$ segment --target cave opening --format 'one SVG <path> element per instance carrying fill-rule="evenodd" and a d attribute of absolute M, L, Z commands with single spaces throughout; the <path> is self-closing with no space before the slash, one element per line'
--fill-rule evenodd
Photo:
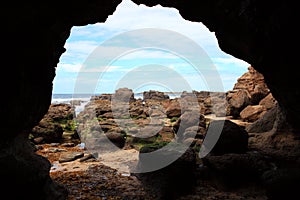
<path fill-rule="evenodd" d="M 170 142 L 170 138 L 174 135 L 168 128 L 171 126 L 161 126 L 158 130 L 167 132 L 154 139 L 137 139 L 129 135 L 144 123 L 142 119 L 148 120 L 149 114 L 140 111 L 140 105 L 138 101 L 134 105 L 136 109 L 130 113 L 130 117 L 135 123 L 127 122 L 127 116 L 121 116 L 122 120 L 126 120 L 125 130 L 115 130 L 119 128 L 111 123 L 113 113 L 105 111 L 104 107 L 108 105 L 105 98 L 122 88 L 131 89 L 136 99 L 144 97 L 142 92 L 151 91 L 162 92 L 169 95 L 173 99 L 181 96 L 184 91 L 190 93 L 194 91 L 224 93 L 233 89 L 239 77 L 246 73 L 250 64 L 234 57 L 222 51 L 219 47 L 215 34 L 211 32 L 201 23 L 184 20 L 176 9 L 166 8 L 160 6 L 148 7 L 141 5 L 139 6 L 128 0 L 124 0 L 117 8 L 114 14 L 108 17 L 105 23 L 99 23 L 91 25 L 72 27 L 71 34 L 65 44 L 66 51 L 61 57 L 57 67 L 52 96 L 52 103 L 72 102 L 77 110 L 74 116 L 83 117 L 90 113 L 84 111 L 85 107 L 93 97 L 103 105 L 97 105 L 99 113 L 94 116 L 98 121 L 96 127 L 92 128 L 83 127 L 89 133 L 83 133 L 81 128 L 80 139 L 69 134 L 63 134 L 65 138 L 78 139 L 75 148 L 91 151 L 81 155 L 83 159 L 86 155 L 91 164 L 97 163 L 97 158 L 106 165 L 117 171 L 124 177 L 130 176 L 129 164 L 138 157 L 138 150 L 150 143 L 156 147 Z M 68 164 L 68 161 L 58 161 L 58 157 L 50 157 L 52 164 L 51 172 L 53 178 L 60 183 L 64 181 L 56 174 L 62 170 L 70 171 L 71 180 L 73 175 L 71 172 L 78 173 L 82 170 L 87 170 L 88 164 Z M 96 137 L 99 121 L 101 132 L 104 132 L 113 144 L 122 149 L 126 148 L 127 154 L 114 148 L 109 152 L 102 153 L 94 142 L 90 143 L 89 137 Z M 199 62 L 205 66 L 197 70 L 198 60 L 193 57 L 199 57 L 213 66 L 213 72 L 207 73 L 205 67 L 207 63 Z M 168 118 L 168 123 L 173 121 L 175 125 L 181 115 L 172 113 Z M 64 128 L 78 130 L 78 124 L 64 124 Z M 154 41 L 141 42 L 144 38 L 149 41 L 149 34 Z M 202 51 L 198 51 L 193 45 L 199 46 Z M 216 82 L 222 85 L 211 85 Z M 124 141 L 123 135 L 128 139 Z M 67 146 L 72 144 L 62 143 Z M 196 54 L 190 57 L 190 53 Z M 76 195 L 76 191 L 70 195 Z M 69 181 L 70 185 L 75 183 Z M 164 41 L 169 45 L 164 45 Z M 77 105 L 78 101 L 83 101 Z M 239 124 L 244 128 L 244 124 Z"/>
<path fill-rule="evenodd" d="M 107 18 L 106 22 L 82 26 L 73 27 L 70 35 L 65 45 L 66 52 L 62 54 L 56 70 L 56 75 L 53 83 L 52 104 L 65 103 L 72 103 L 75 107 L 75 116 L 80 113 L 92 98 L 113 94 L 119 89 L 127 88 L 133 92 L 134 98 L 138 99 L 143 98 L 143 93 L 152 91 L 163 92 L 172 99 L 180 97 L 185 92 L 217 92 L 225 93 L 233 88 L 238 78 L 246 72 L 250 64 L 234 57 L 222 51 L 219 46 L 215 34 L 201 23 L 188 21 L 182 18 L 177 9 L 159 6 L 149 7 L 142 5 L 137 5 L 129 0 L 124 0 L 116 9 L 114 13 Z M 101 115 L 97 114 L 96 118 L 103 120 L 110 118 L 109 114 Z M 194 48 L 191 56 L 189 57 L 191 45 L 199 46 L 200 51 Z M 140 40 L 149 40 L 148 35 L 157 42 L 151 41 L 153 46 L 149 45 L 149 41 L 144 43 Z M 208 61 L 212 72 L 205 72 L 207 66 Z M 211 114 L 210 108 L 200 113 Z M 174 116 L 171 120 L 175 121 L 180 116 Z M 135 118 L 146 117 L 135 114 Z M 199 62 L 194 57 L 204 60 Z M 68 124 L 72 129 L 77 127 Z M 172 45 L 164 45 L 162 41 Z M 107 52 L 115 56 L 106 55 Z M 198 67 L 199 63 L 205 67 Z M 216 81 L 220 85 L 213 85 Z M 97 56 L 97 62 L 93 58 Z M 171 46 L 175 43 L 177 47 Z M 128 39 L 132 44 L 128 44 Z"/>
<path fill-rule="evenodd" d="M 101 198 L 106 199 L 115 196 L 137 199 L 147 196 L 144 192 L 144 185 L 126 172 L 116 176 L 117 171 L 104 165 L 99 165 L 97 152 L 89 153 L 82 143 L 76 144 L 79 138 L 71 133 L 78 130 L 80 124 L 74 123 L 73 107 L 57 105 L 51 105 L 51 94 L 65 93 L 72 96 L 86 92 L 80 87 L 90 80 L 95 85 L 88 92 L 97 93 L 106 90 L 98 90 L 106 84 L 99 84 L 112 78 L 109 73 L 122 68 L 134 73 L 139 77 L 149 67 L 153 67 L 153 63 L 145 65 L 137 70 L 129 70 L 121 64 L 130 59 L 143 56 L 139 50 L 116 58 L 105 70 L 71 66 L 82 62 L 63 62 L 70 49 L 63 55 L 57 69 L 55 68 L 64 50 L 64 45 L 72 27 L 72 31 L 80 26 L 102 22 L 112 13 L 121 0 L 111 1 L 105 0 L 83 2 L 61 3 L 46 1 L 37 3 L 4 4 L 3 23 L 5 65 L 14 67 L 5 67 L 5 73 L 14 75 L 12 79 L 15 84 L 5 84 L 4 91 L 11 97 L 2 108 L 3 120 L 0 157 L 1 175 L 4 185 L 1 189 L 3 195 L 9 195 L 13 198 L 46 199 L 67 199 L 66 188 L 69 194 L 68 199 L 85 198 L 85 194 L 91 199 Z M 297 86 L 297 73 L 293 73 L 285 66 L 295 66 L 293 58 L 297 57 L 296 51 L 289 51 L 296 43 L 298 31 L 289 32 L 296 23 L 298 13 L 293 3 L 284 1 L 272 5 L 264 1 L 242 1 L 238 2 L 218 1 L 192 1 L 188 3 L 181 1 L 154 1 L 132 0 L 138 3 L 144 3 L 156 9 L 164 9 L 156 3 L 164 6 L 177 8 L 188 23 L 199 26 L 200 21 L 216 33 L 221 48 L 226 52 L 252 63 L 254 68 L 249 68 L 236 87 L 240 87 L 242 83 L 252 86 L 246 77 L 250 74 L 261 77 L 254 69 L 258 70 L 265 75 L 267 83 L 279 103 L 274 112 L 263 118 L 248 136 L 252 147 L 246 152 L 240 152 L 245 149 L 245 132 L 241 131 L 241 137 L 229 148 L 219 148 L 215 155 L 206 158 L 201 168 L 203 177 L 207 177 L 207 170 L 214 172 L 218 180 L 240 185 L 258 178 L 261 185 L 241 191 L 235 190 L 231 193 L 223 194 L 224 190 L 205 185 L 205 190 L 194 195 L 211 199 L 229 199 L 249 197 L 267 199 L 264 193 L 266 188 L 268 199 L 292 198 L 297 195 L 297 184 L 299 180 L 299 137 L 293 133 L 299 133 L 299 94 Z M 160 113 L 160 107 L 153 106 L 151 113 L 141 109 L 145 102 L 133 99 L 130 90 L 120 90 L 119 97 L 124 97 L 135 103 L 129 115 L 119 115 L 119 119 L 127 125 L 131 134 L 138 133 L 138 127 L 129 120 L 143 121 L 153 114 L 159 122 L 161 114 L 169 115 L 167 122 L 155 123 L 161 125 L 165 134 L 154 137 L 155 146 L 152 140 L 137 140 L 131 136 L 131 142 L 139 145 L 133 146 L 126 144 L 127 133 L 117 128 L 110 122 L 113 114 L 104 102 L 112 96 L 105 94 L 94 99 L 102 104 L 92 105 L 92 110 L 97 110 L 96 123 L 101 123 L 101 130 L 97 127 L 89 127 L 88 131 L 95 135 L 86 135 L 87 139 L 98 141 L 103 140 L 92 136 L 106 132 L 108 139 L 119 148 L 125 147 L 131 150 L 146 146 L 141 153 L 147 153 L 165 146 L 164 140 L 174 139 L 172 129 L 165 125 L 185 119 L 190 120 L 195 119 L 187 116 L 178 116 L 178 102 L 167 99 L 168 112 Z M 176 193 L 189 188 L 193 165 L 186 165 L 191 157 L 185 153 L 186 157 L 178 161 L 179 168 L 170 166 L 167 171 L 149 176 L 145 183 L 155 186 L 150 194 L 156 194 L 163 191 L 173 195 L 166 197 L 175 199 Z M 243 114 L 245 119 L 252 121 L 266 111 L 267 107 L 274 105 L 274 98 L 268 94 L 269 101 L 259 102 L 265 94 L 259 93 L 260 86 L 251 90 L 253 98 L 249 98 L 247 91 L 229 92 L 230 98 L 242 97 L 243 107 L 247 105 Z M 160 40 L 163 45 L 168 41 L 173 48 L 182 47 L 179 43 L 188 38 L 197 42 L 197 38 L 188 34 L 190 28 L 174 23 L 181 29 L 174 31 L 187 37 L 178 39 L 174 33 L 166 34 L 172 27 L 173 21 L 163 21 L 169 17 L 175 19 L 173 14 L 161 16 L 158 12 L 149 18 L 159 16 L 162 27 L 146 26 L 147 30 L 155 36 L 163 29 L 166 35 Z M 140 21 L 151 23 L 145 9 L 134 20 L 126 22 L 130 13 L 118 21 L 117 27 L 126 26 L 122 31 L 109 33 L 106 41 L 124 33 L 136 34 L 136 27 L 130 31 L 127 26 L 136 25 Z M 187 57 L 193 48 L 185 48 L 187 55 L 174 51 L 170 52 L 168 48 L 152 49 L 147 44 L 145 49 L 148 61 L 158 55 L 170 59 Z M 157 71 L 165 69 L 169 72 L 175 72 L 190 85 L 192 77 L 186 78 L 178 65 L 154 62 Z M 182 138 L 185 142 L 197 143 L 204 136 L 199 134 L 196 142 L 192 137 L 210 124 L 201 121 L 202 128 L 185 131 Z M 168 84 L 158 84 L 150 81 L 133 89 L 137 92 L 153 88 L 157 90 L 169 89 Z M 79 82 L 78 74 L 98 74 L 94 72 L 105 74 L 100 82 L 90 77 L 83 77 L 85 81 Z M 236 126 L 230 123 L 226 125 L 231 142 L 235 136 L 232 130 L 241 130 Z M 117 48 L 113 51 L 105 51 L 99 51 L 110 58 L 117 50 L 120 54 L 127 49 Z M 184 66 L 196 62 L 185 62 L 191 59 L 179 59 Z M 240 108 L 229 110 L 238 117 L 240 113 Z M 116 158 L 116 154 L 107 154 L 106 161 Z M 64 76 L 60 70 L 70 72 L 64 81 L 60 82 Z M 221 157 L 222 149 L 239 152 L 234 154 L 226 152 Z M 47 119 L 42 118 L 50 105 L 53 112 L 47 112 Z M 154 97 L 167 98 L 163 93 L 155 93 Z M 202 102 L 204 106 L 211 105 L 211 98 Z M 164 72 L 162 80 L 170 78 L 170 73 Z M 221 84 L 226 88 L 224 76 L 220 76 Z M 159 184 L 162 177 L 170 185 Z M 122 104 L 115 110 L 120 111 L 127 106 Z M 200 79 L 206 87 L 207 77 Z M 125 83 L 136 78 L 127 76 Z M 17 193 L 10 192 L 12 188 L 19 188 Z M 83 44 L 81 50 L 94 43 Z M 124 154 L 118 154 L 120 160 L 125 159 Z M 107 92 L 111 92 L 119 87 L 112 87 Z M 55 70 L 57 75 L 52 89 Z M 209 54 L 213 64 L 217 61 Z M 152 93 L 146 93 L 146 97 L 153 97 Z M 179 170 L 181 166 L 186 166 L 185 170 Z M 81 116 L 88 119 L 90 114 Z M 97 143 L 89 143 L 98 148 Z M 171 83 L 183 83 L 178 80 Z M 184 97 L 190 97 L 187 91 Z M 66 139 L 61 144 L 61 138 Z M 132 2 L 124 1 L 127 5 Z M 72 46 L 71 41 L 66 44 Z M 113 14 L 108 19 L 113 19 Z M 12 16 L 18 17 L 17 21 Z M 77 54 L 78 58 L 83 54 Z M 60 187 L 57 183 L 64 185 Z"/>
<path fill-rule="evenodd" d="M 76 91 L 76 81 L 80 82 L 78 72 L 83 71 L 81 74 L 91 72 L 98 73 L 98 80 L 93 81 L 97 84 L 90 92 L 97 94 L 106 93 L 112 93 L 120 87 L 130 86 L 129 80 L 123 81 L 121 86 L 119 83 L 124 75 L 141 66 L 155 64 L 164 66 L 180 74 L 183 80 L 188 82 L 189 87 L 182 87 L 178 86 L 180 91 L 166 91 L 171 88 L 166 85 L 159 84 L 164 77 L 157 76 L 153 78 L 154 80 L 142 86 L 133 86 L 134 92 L 143 92 L 143 90 L 157 89 L 163 92 L 181 92 L 185 90 L 191 92 L 191 90 L 204 91 L 208 90 L 212 91 L 217 90 L 221 92 L 227 91 L 232 89 L 236 81 L 246 70 L 251 65 L 222 51 L 219 47 L 218 42 L 214 33 L 209 31 L 202 23 L 188 21 L 182 18 L 177 9 L 159 6 L 149 7 L 142 5 L 137 5 L 129 0 L 124 0 L 116 9 L 114 13 L 107 18 L 106 22 L 83 26 L 73 27 L 70 35 L 65 45 L 66 51 L 61 57 L 56 70 L 56 74 L 53 84 L 53 94 L 61 94 L 90 93 L 86 91 Z M 202 48 L 203 52 L 194 52 L 199 54 L 200 59 L 209 59 L 214 68 L 218 72 L 213 75 L 218 75 L 222 85 L 218 87 L 208 85 L 209 79 L 213 77 L 202 77 L 204 75 L 200 68 L 200 75 L 193 63 L 187 62 L 189 58 L 184 58 L 189 50 L 187 46 L 180 41 L 174 41 L 175 38 L 183 40 L 186 38 L 185 43 L 189 39 Z M 171 32 L 161 33 L 165 35 L 153 36 L 153 40 L 167 40 L 166 43 L 178 43 L 176 44 L 185 50 L 177 53 L 173 51 L 177 49 L 166 49 L 168 46 L 159 47 L 159 44 L 152 47 L 148 44 L 136 44 L 138 41 L 134 41 L 132 36 L 127 36 L 126 33 L 135 30 L 142 30 L 145 29 L 169 30 L 174 32 L 174 34 L 182 35 L 182 38 L 176 37 L 172 40 Z M 116 55 L 116 58 L 111 58 L 110 66 L 96 66 L 86 67 L 90 55 L 100 47 L 106 45 L 104 51 L 121 51 L 122 55 Z M 143 39 L 141 35 L 146 33 L 140 33 L 136 32 L 139 42 Z M 169 82 L 178 82 L 172 73 Z M 102 60 L 108 59 L 101 55 L 96 55 Z M 128 44 L 128 37 L 131 37 L 131 41 L 132 45 Z M 144 74 L 140 74 L 141 77 L 133 77 L 133 79 L 139 78 L 143 78 Z M 103 64 L 98 61 L 98 65 Z M 155 81 L 157 85 L 152 85 Z M 209 58 L 200 58 L 206 56 Z M 177 55 L 180 53 L 185 55 Z M 156 69 L 152 71 L 154 73 Z"/>

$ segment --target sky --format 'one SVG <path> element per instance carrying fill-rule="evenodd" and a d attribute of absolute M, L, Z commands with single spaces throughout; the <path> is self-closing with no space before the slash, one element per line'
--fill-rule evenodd
<path fill-rule="evenodd" d="M 53 82 L 53 94 L 97 93 L 112 93 L 119 88 L 127 87 L 136 92 L 140 92 L 152 89 L 168 92 L 178 92 L 195 90 L 200 91 L 206 90 L 213 91 L 226 91 L 231 90 L 239 77 L 247 71 L 249 64 L 223 52 L 219 47 L 214 32 L 211 32 L 201 23 L 184 20 L 176 9 L 158 6 L 150 7 L 135 4 L 129 0 L 124 0 L 108 18 L 105 22 L 72 28 L 70 36 L 65 45 L 66 51 L 61 57 L 56 69 L 56 76 Z"/>

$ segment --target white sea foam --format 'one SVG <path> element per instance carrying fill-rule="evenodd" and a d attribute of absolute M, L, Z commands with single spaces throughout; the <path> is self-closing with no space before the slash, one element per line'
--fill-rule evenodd
<path fill-rule="evenodd" d="M 76 95 L 76 96 L 72 94 L 53 94 L 51 103 L 54 104 L 59 104 L 61 103 L 74 105 L 75 107 L 75 114 L 78 115 L 84 108 L 84 107 L 90 100 L 91 95 L 86 94 L 80 95 Z"/>
<path fill-rule="evenodd" d="M 75 112 L 77 116 L 83 110 L 85 106 L 90 100 L 91 96 L 95 96 L 94 95 L 84 94 L 75 94 L 77 95 L 69 94 L 53 94 L 51 103 L 54 104 L 58 104 L 62 103 L 67 104 L 71 104 L 75 106 Z M 170 99 L 173 99 L 177 97 L 180 97 L 180 93 L 175 93 L 171 94 L 166 94 L 169 95 Z M 143 99 L 143 94 L 141 93 L 137 93 L 133 96 L 137 99 Z"/>

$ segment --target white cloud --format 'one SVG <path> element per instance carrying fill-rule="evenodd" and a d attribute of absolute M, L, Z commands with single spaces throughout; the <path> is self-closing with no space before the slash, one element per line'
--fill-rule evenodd
<path fill-rule="evenodd" d="M 57 72 L 79 72 L 82 65 L 80 64 L 75 64 L 63 63 L 59 63 L 57 68 Z"/>
<path fill-rule="evenodd" d="M 197 51 L 186 44 L 186 40 L 178 40 L 176 36 L 169 34 L 158 37 L 153 37 L 154 48 L 158 46 L 174 48 L 165 50 L 173 50 L 175 54 L 158 50 L 138 49 L 144 45 L 145 41 L 143 37 L 147 38 L 147 34 L 134 37 L 128 41 L 120 39 L 120 41 L 116 40 L 112 43 L 105 46 L 105 42 L 117 35 L 132 30 L 150 28 L 165 29 L 174 31 L 192 40 L 206 52 L 216 66 L 224 83 L 225 88 L 229 88 L 234 80 L 242 71 L 246 71 L 249 64 L 222 52 L 218 46 L 218 42 L 214 33 L 209 31 L 202 23 L 188 21 L 184 20 L 176 9 L 172 8 L 165 8 L 161 6 L 147 7 L 144 5 L 137 5 L 129 0 L 123 0 L 114 13 L 108 17 L 105 23 L 100 23 L 79 27 L 72 27 L 71 37 L 67 41 L 65 47 L 67 50 L 62 56 L 58 65 L 57 72 L 66 74 L 56 76 L 57 80 L 54 90 L 57 88 L 65 88 L 64 82 L 67 73 L 71 73 L 86 72 L 86 77 L 79 77 L 77 81 L 82 81 L 84 87 L 95 84 L 96 73 L 108 72 L 102 80 L 109 82 L 113 82 L 124 73 L 131 71 L 133 66 L 129 67 L 128 60 L 132 65 L 141 64 L 147 64 L 146 59 L 157 59 L 157 61 L 165 59 L 169 59 L 175 61 L 171 63 L 161 63 L 170 66 L 170 70 L 174 70 L 185 75 L 185 78 L 194 88 L 199 89 L 199 85 L 205 86 L 204 82 L 199 84 L 199 77 L 193 77 L 194 72 L 192 66 L 184 62 L 178 62 L 179 55 L 175 53 L 188 54 L 182 56 L 194 59 L 193 53 Z M 86 63 L 87 58 L 97 59 L 97 63 Z M 165 77 L 174 83 L 179 80 L 172 77 Z M 112 88 L 108 83 L 105 88 Z M 67 84 L 71 83 L 71 80 L 65 82 Z M 172 43 L 171 47 L 165 44 Z M 114 60 L 118 62 L 109 63 Z M 108 67 L 102 67 L 112 64 Z M 80 90 L 84 88 L 80 86 Z M 151 44 L 151 42 L 146 43 Z"/>
<path fill-rule="evenodd" d="M 250 64 L 242 60 L 234 58 L 234 57 L 224 57 L 220 58 L 212 58 L 212 61 L 216 63 L 229 64 L 233 64 L 237 66 L 242 66 L 240 67 L 248 66 L 246 67 L 250 66 Z"/>
<path fill-rule="evenodd" d="M 98 23 L 93 25 L 89 25 L 85 27 L 77 27 L 73 28 L 72 34 L 75 36 L 86 36 L 89 38 L 94 38 L 105 37 L 107 39 L 121 33 L 131 30 L 150 28 L 165 29 L 174 31 L 184 35 L 196 41 L 200 44 L 206 46 L 217 45 L 217 41 L 214 33 L 209 31 L 207 27 L 201 23 L 188 21 L 182 18 L 177 9 L 171 8 L 166 8 L 159 5 L 153 7 L 149 7 L 142 5 L 137 5 L 129 0 L 123 0 L 123 2 L 117 7 L 115 12 L 107 18 L 106 23 Z"/>
<path fill-rule="evenodd" d="M 175 59 L 179 57 L 175 55 L 167 52 L 156 50 L 146 50 L 140 49 L 142 50 L 138 50 L 130 52 L 127 54 L 121 57 L 120 59 L 128 60 L 137 59 Z"/>
<path fill-rule="evenodd" d="M 149 58 L 172 58 L 176 55 L 167 54 L 162 52 L 148 51 L 129 52 L 136 48 L 143 47 L 151 44 L 151 41 L 145 42 L 144 37 L 151 40 L 151 33 L 147 32 L 142 35 L 139 34 L 130 38 L 130 41 L 126 41 L 127 38 L 120 38 L 120 41 L 114 39 L 114 44 L 110 44 L 110 46 L 103 46 L 107 40 L 120 33 L 132 30 L 148 28 L 154 28 L 171 30 L 183 35 L 185 39 L 179 39 L 178 35 L 174 34 L 161 34 L 158 36 L 153 37 L 153 41 L 154 47 L 160 46 L 169 48 L 177 53 L 186 53 L 190 50 L 193 54 L 193 49 L 186 45 L 188 39 L 192 40 L 205 50 L 209 56 L 220 54 L 221 51 L 218 46 L 214 33 L 209 31 L 202 23 L 188 21 L 184 20 L 176 9 L 172 8 L 165 8 L 161 6 L 148 7 L 144 5 L 137 5 L 129 0 L 123 0 L 114 13 L 108 17 L 105 23 L 99 23 L 92 25 L 78 27 L 74 27 L 71 34 L 72 38 L 66 44 L 67 52 L 61 57 L 69 61 L 68 62 L 76 59 L 82 62 L 98 47 L 99 54 L 95 55 L 102 59 L 114 59 L 115 55 L 126 54 L 122 59 Z M 101 63 L 101 65 L 106 65 L 107 63 Z"/>
<path fill-rule="evenodd" d="M 71 42 L 67 42 L 65 47 L 70 51 L 68 52 L 72 52 L 72 51 L 81 53 L 86 54 L 88 54 L 94 50 L 99 44 L 98 42 L 94 41 L 75 41 Z"/>
<path fill-rule="evenodd" d="M 88 68 L 83 65 L 79 64 L 68 64 L 64 63 L 63 65 L 62 63 L 58 65 L 57 72 L 63 71 L 64 72 L 76 73 L 80 72 L 85 73 L 93 73 L 110 72 L 114 72 L 119 71 L 117 72 L 123 71 L 127 71 L 131 70 L 122 66 L 101 66 L 92 68 Z"/>

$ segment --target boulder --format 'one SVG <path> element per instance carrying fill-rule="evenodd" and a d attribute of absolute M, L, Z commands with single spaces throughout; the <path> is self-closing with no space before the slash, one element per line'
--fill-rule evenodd
<path fill-rule="evenodd" d="M 51 104 L 49 107 L 48 112 L 44 115 L 43 119 L 49 120 L 57 122 L 66 121 L 64 120 L 69 120 L 73 119 L 75 115 L 75 111 L 73 106 L 69 104 L 59 103 L 61 104 Z"/>
<path fill-rule="evenodd" d="M 210 153 L 216 155 L 220 155 L 230 153 L 243 153 L 247 151 L 248 149 L 248 133 L 242 128 L 235 123 L 234 123 L 229 120 L 213 120 L 209 125 L 205 136 L 204 143 L 203 145 L 207 148 L 212 146 L 210 145 L 214 143 L 213 139 L 214 140 L 218 140 L 217 141 L 210 151 Z"/>
<path fill-rule="evenodd" d="M 277 107 L 275 107 L 269 110 L 260 118 L 253 123 L 252 123 L 246 127 L 246 131 L 249 133 L 261 133 L 266 132 L 272 130 L 273 127 L 276 120 L 277 114 Z"/>
<path fill-rule="evenodd" d="M 47 143 L 60 142 L 62 139 L 63 132 L 64 132 L 62 127 L 61 125 L 57 123 L 52 123 L 54 122 L 44 119 L 42 119 L 37 126 L 36 126 L 31 130 L 31 134 L 35 137 L 33 138 L 43 138 L 43 142 Z"/>
<path fill-rule="evenodd" d="M 109 132 L 108 132 L 105 134 L 108 139 L 116 146 L 120 148 L 123 148 L 125 145 L 126 140 L 125 135 L 125 134 L 121 132 L 117 132 L 111 131 Z"/>
<path fill-rule="evenodd" d="M 61 154 L 59 158 L 59 163 L 70 162 L 76 160 L 76 159 L 81 158 L 85 155 L 84 154 L 83 152 L 65 152 L 61 153 Z"/>
<path fill-rule="evenodd" d="M 240 89 L 242 90 L 238 90 L 228 91 L 227 94 L 226 98 L 228 103 L 227 112 L 227 114 L 225 115 L 232 116 L 235 118 L 239 117 L 239 113 L 248 105 L 250 104 L 250 95 L 248 91 L 244 89 Z"/>
<path fill-rule="evenodd" d="M 176 99 L 173 100 L 172 99 L 167 107 L 165 112 L 168 118 L 176 117 L 180 117 L 182 113 L 180 112 L 182 112 L 180 102 Z"/>
<path fill-rule="evenodd" d="M 188 128 L 196 126 L 206 127 L 206 121 L 205 116 L 196 111 L 185 111 L 175 123 L 173 127 L 178 137 L 182 137 L 182 135 L 185 131 Z"/>
<path fill-rule="evenodd" d="M 145 101 L 150 99 L 155 100 L 162 100 L 169 99 L 169 96 L 164 94 L 165 93 L 153 90 L 149 90 L 151 91 L 144 91 L 143 94 L 143 100 Z"/>
<path fill-rule="evenodd" d="M 91 96 L 90 101 L 101 100 L 109 100 L 110 102 L 112 95 L 113 94 L 100 94 L 102 95 L 95 96 Z"/>
<path fill-rule="evenodd" d="M 134 94 L 132 90 L 133 89 L 124 88 L 120 88 L 115 91 L 115 92 L 112 96 L 112 100 L 114 101 L 129 102 L 127 103 L 135 101 Z"/>
<path fill-rule="evenodd" d="M 156 194 L 158 199 L 178 199 L 181 195 L 186 195 L 194 191 L 196 182 L 195 175 L 196 177 L 196 152 L 192 148 L 188 148 L 185 152 L 178 151 L 176 147 L 174 147 L 174 150 L 166 151 L 159 153 L 160 158 L 149 160 L 147 154 L 141 154 L 140 152 L 138 166 L 141 170 L 146 169 L 150 166 L 156 163 L 161 159 L 165 159 L 165 157 L 172 156 L 178 156 L 178 159 L 173 162 L 167 166 L 163 168 L 157 170 L 144 173 L 131 173 L 135 176 L 141 181 L 144 186 L 147 193 L 152 194 Z M 147 153 L 146 148 L 143 150 L 143 153 Z M 152 152 L 153 148 L 148 151 Z"/>
<path fill-rule="evenodd" d="M 241 111 L 240 116 L 243 121 L 252 122 L 256 121 L 262 117 L 265 113 L 266 109 L 264 106 L 258 105 L 248 105 L 246 108 Z"/>
<path fill-rule="evenodd" d="M 264 107 L 268 110 L 272 109 L 273 108 L 277 105 L 277 101 L 276 100 L 270 92 L 268 95 L 259 102 L 259 106 L 260 105 Z"/>

